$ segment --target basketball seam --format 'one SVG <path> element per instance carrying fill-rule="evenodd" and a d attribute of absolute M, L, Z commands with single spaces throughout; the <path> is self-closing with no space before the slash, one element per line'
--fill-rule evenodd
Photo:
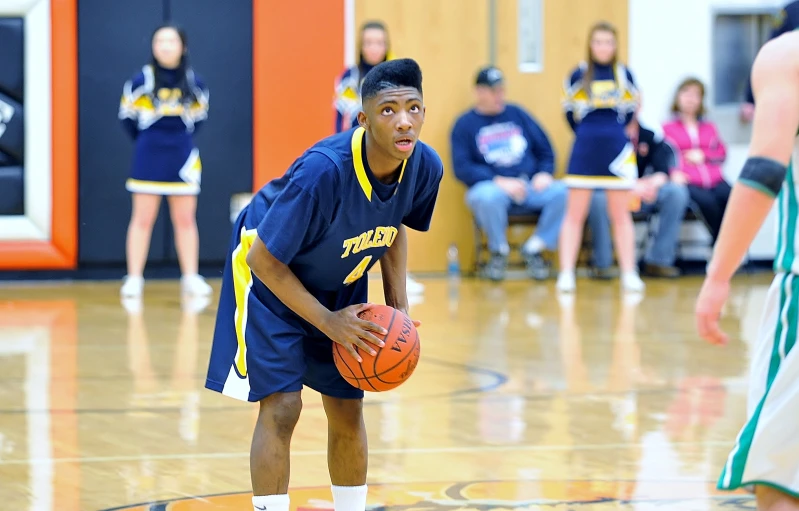
<path fill-rule="evenodd" d="M 380 375 L 385 374 L 403 364 L 408 357 L 414 352 L 419 344 L 419 338 L 418 331 L 414 330 L 416 334 L 414 343 L 410 350 L 406 353 L 404 357 L 393 366 L 383 371 L 378 374 L 375 370 L 375 378 L 382 383 L 385 383 L 390 385 L 398 382 L 392 382 L 386 381 L 380 378 Z"/>
<path fill-rule="evenodd" d="M 339 343 L 335 343 L 335 347 L 334 356 L 336 356 L 341 360 L 345 367 L 349 370 L 352 375 L 352 378 L 357 382 L 358 379 L 353 370 L 349 366 L 343 356 L 341 356 L 338 352 L 340 345 Z M 347 377 L 342 374 L 342 376 L 346 381 Z M 356 387 L 360 389 L 360 386 Z"/>
<path fill-rule="evenodd" d="M 386 334 L 383 340 L 386 341 L 386 336 L 390 333 L 393 326 L 394 321 L 397 314 L 397 310 L 392 308 L 392 315 L 389 324 L 387 329 L 386 327 Z M 374 357 L 373 366 L 373 373 L 376 377 L 378 373 L 377 363 L 379 358 L 380 353 L 382 350 L 378 351 Z M 385 344 L 383 349 L 386 347 Z"/>
<path fill-rule="evenodd" d="M 339 354 L 339 358 L 340 358 L 347 368 L 352 374 L 352 378 L 355 382 L 359 382 L 364 379 L 375 392 L 379 391 L 374 386 L 371 382 L 370 382 L 366 376 L 360 363 L 357 365 L 361 366 L 361 371 L 364 377 L 359 377 L 355 374 L 353 369 L 348 365 L 344 357 Z M 360 384 L 356 387 L 362 390 L 367 390 L 360 386 Z M 337 348 L 341 346 L 337 344 Z"/>

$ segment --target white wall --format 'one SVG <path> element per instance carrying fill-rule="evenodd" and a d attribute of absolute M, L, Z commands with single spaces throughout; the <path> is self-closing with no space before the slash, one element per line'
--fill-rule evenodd
<path fill-rule="evenodd" d="M 657 126 L 668 117 L 670 104 L 677 85 L 688 76 L 695 76 L 707 84 L 708 93 L 712 95 L 712 21 L 714 11 L 721 9 L 777 9 L 785 3 L 781 0 L 629 0 L 629 65 L 642 91 L 643 105 L 641 116 L 642 122 Z M 773 210 L 751 247 L 748 257 L 758 260 L 770 260 L 774 257 L 776 241 L 776 214 Z M 718 125 L 723 137 L 733 140 L 748 140 L 748 126 L 742 125 L 737 118 L 737 109 L 711 110 L 709 115 Z M 748 149 L 746 143 L 728 143 L 728 160 L 723 171 L 732 184 L 745 160 Z M 698 226 L 685 226 L 683 236 L 687 238 L 706 237 L 706 231 Z M 692 255 L 697 258 L 706 258 L 707 252 L 700 251 Z M 712 104 L 712 96 L 708 96 L 708 105 Z"/>

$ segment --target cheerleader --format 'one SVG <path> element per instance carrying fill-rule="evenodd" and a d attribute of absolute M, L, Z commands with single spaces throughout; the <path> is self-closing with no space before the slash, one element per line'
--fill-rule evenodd
<path fill-rule="evenodd" d="M 358 125 L 357 115 L 361 110 L 360 86 L 365 76 L 374 66 L 391 59 L 388 31 L 383 23 L 378 21 L 369 21 L 362 26 L 359 40 L 360 50 L 357 64 L 343 71 L 336 81 L 335 86 L 335 129 L 337 133 L 348 130 Z"/>
<path fill-rule="evenodd" d="M 616 30 L 612 25 L 603 22 L 594 26 L 590 32 L 587 62 L 580 65 L 565 82 L 563 103 L 567 120 L 576 135 L 564 182 L 570 187 L 566 214 L 559 240 L 560 272 L 557 283 L 558 290 L 569 293 L 575 289 L 575 267 L 585 220 L 594 189 L 607 189 L 608 211 L 613 227 L 613 236 L 621 273 L 621 286 L 628 291 L 643 291 L 644 285 L 636 270 L 634 229 L 630 208 L 633 188 L 637 178 L 635 151 L 625 131 L 626 127 L 633 118 L 639 103 L 639 94 L 630 71 L 617 60 L 617 43 Z"/>
<path fill-rule="evenodd" d="M 186 36 L 183 30 L 171 25 L 157 28 L 152 37 L 152 61 L 124 85 L 119 111 L 119 118 L 134 142 L 132 169 L 125 188 L 132 194 L 132 214 L 127 233 L 127 274 L 121 289 L 122 296 L 129 298 L 141 296 L 144 284 L 143 272 L 147 257 L 153 227 L 163 196 L 167 196 L 181 272 L 181 289 L 187 295 L 209 295 L 212 289 L 198 273 L 199 239 L 196 218 L 197 196 L 200 192 L 201 164 L 198 150 L 193 141 L 193 135 L 206 119 L 209 106 L 209 92 L 201 80 L 189 66 Z"/>

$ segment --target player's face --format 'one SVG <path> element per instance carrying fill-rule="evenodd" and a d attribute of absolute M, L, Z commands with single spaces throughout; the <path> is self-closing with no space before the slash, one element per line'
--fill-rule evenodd
<path fill-rule="evenodd" d="M 702 94 L 698 85 L 687 85 L 679 91 L 677 100 L 679 109 L 681 113 L 689 115 L 696 115 L 699 111 L 702 101 Z"/>
<path fill-rule="evenodd" d="M 613 59 L 616 53 L 616 39 L 613 33 L 600 30 L 594 32 L 590 42 L 591 54 L 595 62 L 602 64 L 610 63 Z"/>
<path fill-rule="evenodd" d="M 362 54 L 367 64 L 372 65 L 376 65 L 380 63 L 385 59 L 387 51 L 386 33 L 382 30 L 377 28 L 370 28 L 365 30 L 362 35 Z"/>
<path fill-rule="evenodd" d="M 408 87 L 401 87 L 382 91 L 365 105 L 365 113 L 362 113 L 361 122 L 370 132 L 376 143 L 387 153 L 398 160 L 403 160 L 409 158 L 415 146 L 424 121 L 425 108 L 421 94 L 416 89 Z"/>
<path fill-rule="evenodd" d="M 156 32 L 153 38 L 152 47 L 153 54 L 157 62 L 164 68 L 175 68 L 179 65 L 184 49 L 180 36 L 176 30 L 172 28 L 162 28 Z"/>

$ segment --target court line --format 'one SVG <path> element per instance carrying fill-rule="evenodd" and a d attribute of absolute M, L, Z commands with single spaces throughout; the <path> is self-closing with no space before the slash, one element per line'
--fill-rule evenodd
<path fill-rule="evenodd" d="M 436 394 L 408 397 L 416 403 L 451 397 L 454 403 L 463 404 L 486 400 L 494 402 L 501 402 L 520 398 L 527 402 L 548 400 L 557 397 L 562 397 L 569 400 L 587 400 L 617 396 L 628 396 L 631 392 L 638 396 L 645 396 L 676 393 L 682 391 L 677 386 L 655 389 L 633 389 L 625 391 L 592 392 L 588 393 L 570 393 L 566 390 L 560 390 L 551 393 L 529 394 L 484 394 L 479 396 L 469 395 L 465 397 L 457 391 L 451 394 Z M 0 409 L 0 415 L 54 414 L 104 415 L 146 413 L 161 414 L 182 413 L 184 409 L 177 407 L 152 407 L 148 408 L 114 408 L 52 409 L 31 410 L 23 409 Z M 232 412 L 251 412 L 245 404 L 254 405 L 256 403 L 242 403 L 241 405 L 219 406 L 202 406 L 197 409 L 203 413 Z M 709 390 L 727 388 L 723 385 L 714 385 L 710 386 L 696 386 L 695 390 Z M 378 406 L 391 401 L 364 401 L 364 407 Z M 304 410 L 322 408 L 322 403 L 308 403 L 303 405 Z M 470 394 L 478 393 L 478 390 L 470 390 Z"/>
<path fill-rule="evenodd" d="M 537 452 L 584 451 L 619 450 L 634 448 L 642 448 L 646 445 L 639 443 L 617 443 L 613 444 L 555 445 L 529 445 L 477 446 L 448 447 L 373 449 L 368 450 L 370 455 L 410 454 L 461 454 L 516 451 Z M 105 456 L 58 458 L 46 458 L 22 460 L 0 460 L 0 466 L 9 465 L 31 465 L 56 463 L 100 463 L 149 460 L 147 461 L 202 459 L 230 459 L 249 458 L 250 451 L 232 452 L 185 453 L 117 456 Z M 703 442 L 681 442 L 669 443 L 669 447 L 694 447 L 698 446 L 711 447 L 731 447 L 732 443 L 728 441 L 707 441 Z M 301 457 L 326 456 L 327 450 L 292 451 L 291 456 Z"/>

